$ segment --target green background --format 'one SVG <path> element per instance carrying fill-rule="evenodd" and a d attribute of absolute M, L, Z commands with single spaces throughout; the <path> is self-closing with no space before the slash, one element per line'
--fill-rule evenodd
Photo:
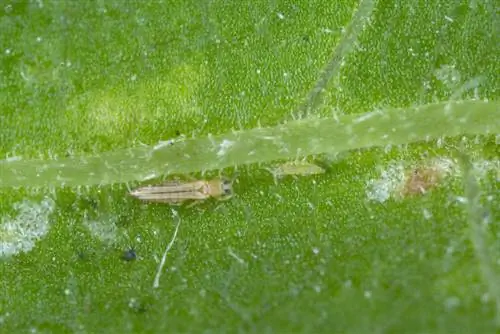
<path fill-rule="evenodd" d="M 175 208 L 182 222 L 157 290 L 152 288 L 158 262 L 173 233 L 176 224 L 169 206 L 142 204 L 127 196 L 127 185 L 85 186 L 86 165 L 80 167 L 81 187 L 0 187 L 0 213 L 2 227 L 17 222 L 20 230 L 0 229 L 2 247 L 18 235 L 37 241 L 33 250 L 1 257 L 0 332 L 215 332 L 249 332 L 492 333 L 498 329 L 500 256 L 499 237 L 499 122 L 484 131 L 488 136 L 443 138 L 425 143 L 358 150 L 325 158 L 332 163 L 326 174 L 307 177 L 287 177 L 276 181 L 264 168 L 268 164 L 238 165 L 220 172 L 228 176 L 238 172 L 234 198 L 226 202 L 210 201 L 194 207 Z M 273 126 L 297 119 L 362 113 L 389 108 L 409 108 L 452 99 L 477 99 L 490 102 L 489 116 L 499 96 L 498 21 L 493 2 L 440 1 L 374 2 L 374 11 L 328 86 L 320 105 L 304 114 L 299 109 L 323 71 L 359 3 L 352 1 L 147 1 L 2 1 L 0 11 L 0 159 L 28 161 L 30 165 L 81 155 L 100 156 L 106 152 L 156 143 L 182 135 L 195 138 Z M 437 157 L 452 159 L 458 146 L 471 155 L 481 191 L 481 208 L 465 203 L 461 174 L 458 166 L 442 186 L 422 196 L 373 202 L 368 196 L 370 182 L 395 165 L 406 168 L 425 159 Z M 470 238 L 475 215 L 466 213 L 484 209 L 486 225 L 482 239 Z M 132 247 L 138 255 L 135 261 L 123 261 L 122 253 Z M 39 237 L 29 235 L 45 221 L 49 232 Z M 0 171 L 6 175 L 10 165 L 3 161 Z M 486 260 L 477 249 L 486 249 L 490 258 Z M 218 175 L 219 171 L 210 171 L 207 177 Z"/>

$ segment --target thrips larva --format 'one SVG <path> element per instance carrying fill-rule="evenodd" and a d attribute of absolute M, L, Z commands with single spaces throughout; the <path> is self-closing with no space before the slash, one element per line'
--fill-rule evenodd
<path fill-rule="evenodd" d="M 325 172 L 325 170 L 319 166 L 315 164 L 304 161 L 293 161 L 291 162 L 287 162 L 278 166 L 274 168 L 268 168 L 267 170 L 272 173 L 276 177 L 281 177 L 287 175 L 308 175 L 321 174 Z"/>
<path fill-rule="evenodd" d="M 226 179 L 215 179 L 211 180 L 200 180 L 191 182 L 173 181 L 168 181 L 160 185 L 155 185 L 140 187 L 130 192 L 131 195 L 143 201 L 148 202 L 175 204 L 181 204 L 186 201 L 192 200 L 201 201 L 211 198 L 216 198 L 222 200 L 230 198 L 233 194 L 231 181 Z"/>

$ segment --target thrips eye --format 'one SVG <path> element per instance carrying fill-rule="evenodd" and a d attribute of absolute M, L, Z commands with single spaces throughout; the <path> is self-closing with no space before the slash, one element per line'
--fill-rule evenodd
<path fill-rule="evenodd" d="M 231 185 L 231 181 L 227 180 L 222 180 L 222 187 L 224 195 L 231 195 L 232 193 Z"/>

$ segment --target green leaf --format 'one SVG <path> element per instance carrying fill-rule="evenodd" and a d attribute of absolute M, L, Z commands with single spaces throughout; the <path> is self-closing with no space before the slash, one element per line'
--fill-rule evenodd
<path fill-rule="evenodd" d="M 500 127 L 497 27 L 499 23 L 493 3 L 435 1 L 424 6 L 417 1 L 399 2 L 262 1 L 76 2 L 67 1 L 7 2 L 0 9 L 0 266 L 2 289 L 0 295 L 0 332 L 17 332 L 282 332 L 495 333 L 500 325 L 499 259 Z M 235 198 L 221 202 L 212 199 L 193 207 L 141 203 L 127 194 L 135 185 L 160 182 L 167 177 L 210 179 L 220 174 L 234 177 Z M 326 172 L 309 176 L 291 175 L 275 178 L 268 170 L 280 164 L 304 159 L 317 162 Z"/>

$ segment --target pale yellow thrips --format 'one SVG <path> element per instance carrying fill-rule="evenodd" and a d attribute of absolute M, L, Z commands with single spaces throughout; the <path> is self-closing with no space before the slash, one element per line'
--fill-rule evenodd
<path fill-rule="evenodd" d="M 324 169 L 312 163 L 304 161 L 293 161 L 291 162 L 287 162 L 278 166 L 274 168 L 268 168 L 267 170 L 272 173 L 274 177 L 281 177 L 287 175 L 308 175 L 321 174 L 325 172 Z"/>
<path fill-rule="evenodd" d="M 214 198 L 222 200 L 228 199 L 233 195 L 232 182 L 226 179 L 214 179 L 212 180 L 199 180 L 190 182 L 174 181 L 168 181 L 162 184 L 146 186 L 138 188 L 130 192 L 131 195 L 143 201 L 148 202 L 175 204 L 181 204 L 187 201 L 193 200 L 196 201 L 202 201 L 210 198 Z"/>

